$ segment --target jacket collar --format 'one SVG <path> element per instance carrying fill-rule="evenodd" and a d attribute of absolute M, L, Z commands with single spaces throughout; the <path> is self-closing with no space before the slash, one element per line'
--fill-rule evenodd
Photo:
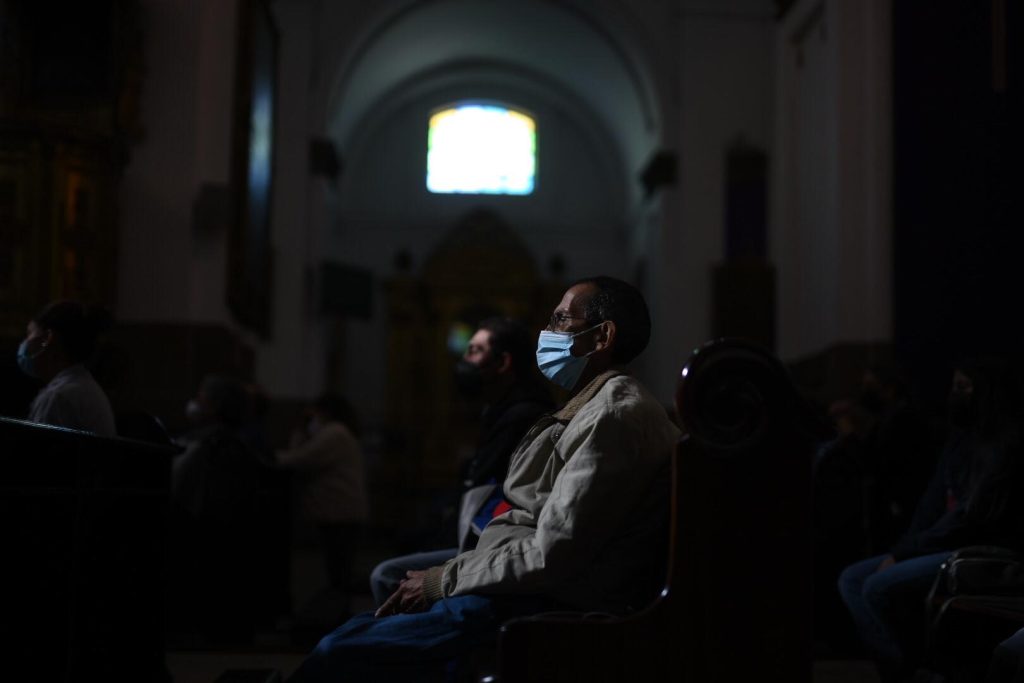
<path fill-rule="evenodd" d="M 621 370 L 615 369 L 609 369 L 592 379 L 578 394 L 571 399 L 559 410 L 553 414 L 554 419 L 561 421 L 571 421 L 580 409 L 594 397 L 607 381 L 617 376 L 624 374 Z"/>

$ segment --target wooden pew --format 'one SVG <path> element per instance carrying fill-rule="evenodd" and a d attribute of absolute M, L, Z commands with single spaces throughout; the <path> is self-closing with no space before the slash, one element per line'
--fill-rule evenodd
<path fill-rule="evenodd" d="M 757 346 L 737 340 L 716 340 L 695 351 L 680 375 L 675 403 L 686 432 L 673 458 L 673 481 L 669 561 L 665 586 L 659 598 L 643 611 L 625 618 L 542 615 L 507 622 L 499 635 L 497 679 L 502 683 L 544 680 L 595 682 L 672 680 L 698 683 L 762 681 L 811 681 L 811 575 L 809 538 L 810 490 L 813 444 L 822 434 L 820 426 L 811 418 L 780 361 Z"/>
<path fill-rule="evenodd" d="M 985 676 L 993 650 L 1002 641 L 1024 627 L 1024 555 L 1013 549 L 990 546 L 971 546 L 957 551 L 942 565 L 926 601 L 927 619 L 925 667 L 946 676 L 951 680 L 982 680 Z"/>
<path fill-rule="evenodd" d="M 171 446 L 119 438 L 115 439 L 0 417 L 0 451 L 3 463 L 0 479 L 0 535 L 4 580 L 0 585 L 0 639 L 4 654 L 0 661 L 1 679 L 28 681 L 130 681 L 134 683 L 166 680 L 163 646 L 164 553 L 171 456 L 178 450 Z"/>

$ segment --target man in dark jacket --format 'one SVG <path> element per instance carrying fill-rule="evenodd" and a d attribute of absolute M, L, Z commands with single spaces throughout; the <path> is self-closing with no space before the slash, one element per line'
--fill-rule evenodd
<path fill-rule="evenodd" d="M 511 454 L 526 432 L 542 414 L 553 409 L 554 405 L 536 366 L 533 337 L 523 325 L 509 318 L 495 317 L 483 321 L 471 339 L 463 356 L 456 366 L 456 385 L 465 396 L 482 400 L 484 406 L 480 433 L 474 455 L 461 466 L 458 496 L 461 500 L 460 523 L 457 536 L 459 546 L 401 556 L 384 561 L 375 567 L 370 578 L 371 590 L 378 605 L 395 592 L 408 570 L 419 570 L 441 564 L 462 551 L 473 547 L 481 530 L 493 515 L 501 511 L 501 493 Z"/>

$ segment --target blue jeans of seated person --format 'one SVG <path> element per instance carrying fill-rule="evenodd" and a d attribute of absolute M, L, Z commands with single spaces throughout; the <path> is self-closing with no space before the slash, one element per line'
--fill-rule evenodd
<path fill-rule="evenodd" d="M 1016 633 L 1005 640 L 996 647 L 992 654 L 989 670 L 986 679 L 986 683 L 1018 683 L 1024 680 L 1024 629 L 1020 629 Z"/>
<path fill-rule="evenodd" d="M 855 623 L 864 645 L 875 660 L 884 681 L 912 674 L 923 644 L 925 632 L 924 603 L 941 565 L 950 557 L 951 552 L 942 552 L 900 561 L 880 572 L 876 571 L 886 556 L 882 555 L 866 559 L 849 566 L 841 573 L 838 583 L 839 592 Z"/>
<path fill-rule="evenodd" d="M 370 577 L 370 586 L 375 602 L 379 606 L 398 589 L 401 581 L 406 578 L 406 570 L 422 570 L 441 565 L 458 555 L 458 548 L 440 549 L 395 557 L 379 563 L 372 571 Z"/>
<path fill-rule="evenodd" d="M 426 612 L 377 618 L 370 612 L 356 616 L 323 638 L 290 679 L 288 683 L 339 683 L 371 681 L 377 683 L 443 681 L 449 664 L 453 659 L 495 639 L 498 628 L 507 619 L 554 609 L 559 607 L 539 598 L 493 597 L 466 595 L 439 600 Z"/>

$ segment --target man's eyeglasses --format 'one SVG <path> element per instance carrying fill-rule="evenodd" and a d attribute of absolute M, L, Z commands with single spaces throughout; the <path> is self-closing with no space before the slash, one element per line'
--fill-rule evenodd
<path fill-rule="evenodd" d="M 585 320 L 585 317 L 576 316 L 572 316 L 565 313 L 556 312 L 549 318 L 549 327 L 553 329 L 564 327 L 572 320 Z"/>

